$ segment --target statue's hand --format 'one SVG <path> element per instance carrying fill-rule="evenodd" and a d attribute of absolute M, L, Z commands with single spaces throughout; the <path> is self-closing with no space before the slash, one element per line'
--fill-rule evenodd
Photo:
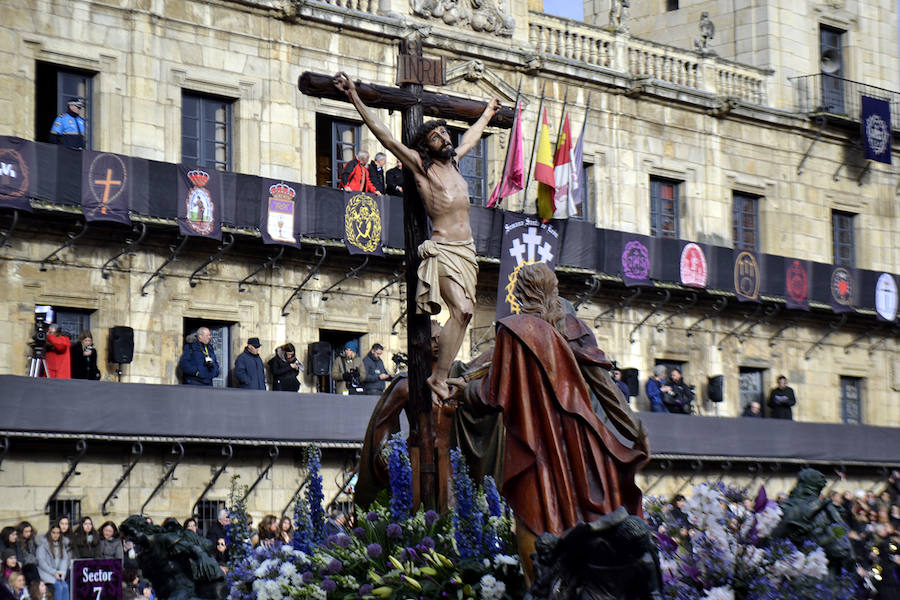
<path fill-rule="evenodd" d="M 502 107 L 501 101 L 498 97 L 494 97 L 488 104 L 488 109 L 492 111 L 495 115 Z"/>
<path fill-rule="evenodd" d="M 341 71 L 334 76 L 333 81 L 335 87 L 349 96 L 356 91 L 355 85 L 345 72 Z"/>

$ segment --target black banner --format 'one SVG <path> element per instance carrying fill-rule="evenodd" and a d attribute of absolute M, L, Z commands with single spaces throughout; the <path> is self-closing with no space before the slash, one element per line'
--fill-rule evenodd
<path fill-rule="evenodd" d="M 344 202 L 344 233 L 343 240 L 350 254 L 365 254 L 383 256 L 382 238 L 385 232 L 383 217 L 383 204 L 382 197 L 372 195 L 366 192 L 345 193 Z"/>
<path fill-rule="evenodd" d="M 556 220 L 544 223 L 537 217 L 502 210 L 504 216 L 498 280 L 496 315 L 497 320 L 519 312 L 518 304 L 513 296 L 513 291 L 519 270 L 523 265 L 544 262 L 552 269 L 556 267 L 561 246 L 559 224 Z"/>
<path fill-rule="evenodd" d="M 755 251 L 745 250 L 735 251 L 733 268 L 734 290 L 739 302 L 760 302 L 759 294 L 762 278 L 762 273 L 757 255 Z"/>
<path fill-rule="evenodd" d="M 699 288 L 706 288 L 709 280 L 709 264 L 704 250 L 702 246 L 692 242 L 684 244 L 680 255 L 679 270 L 680 283 L 685 286 Z"/>
<path fill-rule="evenodd" d="M 862 135 L 865 147 L 865 158 L 888 164 L 892 164 L 892 136 L 890 110 L 890 101 L 878 99 L 862 95 L 861 100 L 861 121 Z"/>
<path fill-rule="evenodd" d="M 36 189 L 36 165 L 34 144 L 21 138 L 8 136 L 0 136 L 0 207 L 7 207 L 32 212 L 30 201 Z"/>
<path fill-rule="evenodd" d="M 82 188 L 81 197 L 82 211 L 87 221 L 108 221 L 131 225 L 130 213 L 132 181 L 131 170 L 131 158 L 109 153 L 102 153 L 85 150 L 82 154 Z"/>
<path fill-rule="evenodd" d="M 261 219 L 259 226 L 263 243 L 289 246 L 299 248 L 300 230 L 301 222 L 298 209 L 300 197 L 298 190 L 302 193 L 301 186 L 270 179 L 261 179 L 261 197 L 263 201 L 260 213 Z"/>
<path fill-rule="evenodd" d="M 857 288 L 857 283 L 855 269 L 840 266 L 836 266 L 832 269 L 829 283 L 830 297 L 830 305 L 835 313 L 852 312 L 854 311 Z"/>
<path fill-rule="evenodd" d="M 179 229 L 182 235 L 205 237 L 221 240 L 222 190 L 221 173 L 213 169 L 194 168 L 184 165 L 178 165 L 177 190 L 178 214 Z"/>
<path fill-rule="evenodd" d="M 896 320 L 898 309 L 898 289 L 895 277 L 888 273 L 882 273 L 878 278 L 875 290 L 875 306 L 878 319 L 883 321 L 892 322 Z"/>
<path fill-rule="evenodd" d="M 623 280 L 626 286 L 643 286 L 650 285 L 650 277 L 652 265 L 652 259 L 651 255 L 652 241 L 650 237 L 633 234 L 623 234 L 620 256 L 620 263 Z"/>
<path fill-rule="evenodd" d="M 809 311 L 809 299 L 811 287 L 811 279 L 812 269 L 809 261 L 796 259 L 785 259 L 785 284 L 783 293 L 786 303 L 787 309 L 796 309 Z"/>

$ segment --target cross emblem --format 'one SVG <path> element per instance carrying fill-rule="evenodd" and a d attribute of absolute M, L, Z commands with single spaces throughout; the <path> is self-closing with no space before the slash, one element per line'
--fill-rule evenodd
<path fill-rule="evenodd" d="M 105 180 L 95 180 L 92 182 L 96 185 L 100 185 L 104 186 L 104 194 L 103 194 L 101 211 L 102 215 L 107 213 L 107 205 L 109 200 L 110 186 L 115 185 L 121 185 L 121 180 L 112 180 L 112 169 L 108 168 L 107 171 Z"/>
<path fill-rule="evenodd" d="M 514 257 L 517 265 L 521 264 L 527 259 L 528 262 L 535 262 L 535 254 L 539 255 L 541 262 L 551 262 L 554 257 L 551 246 L 548 242 L 544 241 L 541 235 L 537 234 L 537 227 L 529 227 L 526 233 L 522 234 L 521 239 L 517 238 L 513 240 L 512 246 L 509 250 L 510 255 Z"/>

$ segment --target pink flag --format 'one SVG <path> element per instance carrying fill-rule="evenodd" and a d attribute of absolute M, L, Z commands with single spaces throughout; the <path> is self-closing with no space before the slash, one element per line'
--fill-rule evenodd
<path fill-rule="evenodd" d="M 509 149 L 504 169 L 505 177 L 497 185 L 492 193 L 486 207 L 493 207 L 503 198 L 510 196 L 524 189 L 524 145 L 521 120 L 521 103 L 517 107 L 517 112 L 511 132 Z"/>

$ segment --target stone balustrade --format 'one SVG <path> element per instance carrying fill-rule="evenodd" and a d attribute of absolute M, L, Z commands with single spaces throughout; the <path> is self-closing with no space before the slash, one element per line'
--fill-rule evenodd
<path fill-rule="evenodd" d="M 379 0 L 315 0 L 316 2 L 346 9 L 370 13 L 377 13 L 379 9 Z"/>

